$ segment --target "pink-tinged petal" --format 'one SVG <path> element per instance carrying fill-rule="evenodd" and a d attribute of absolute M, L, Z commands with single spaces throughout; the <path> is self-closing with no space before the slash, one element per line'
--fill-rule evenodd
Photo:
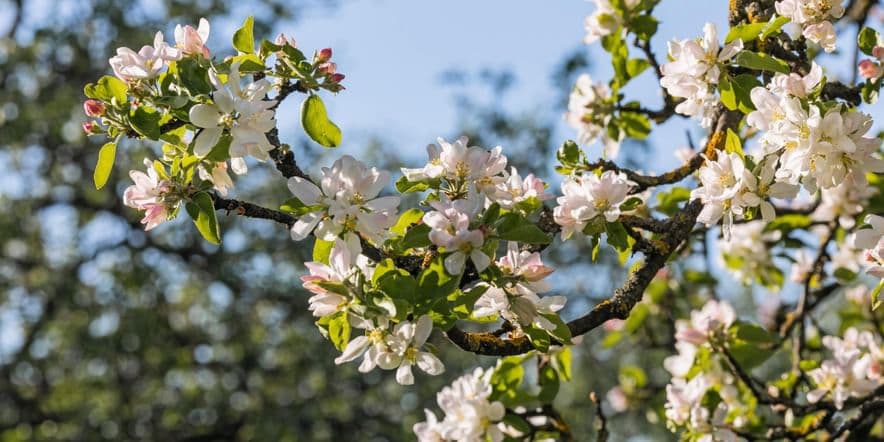
<path fill-rule="evenodd" d="M 190 109 L 189 116 L 191 123 L 200 128 L 216 128 L 220 125 L 222 116 L 217 106 L 206 104 L 197 104 Z"/>
<path fill-rule="evenodd" d="M 413 340 L 413 344 L 416 348 L 422 346 L 427 340 L 433 329 L 433 323 L 432 318 L 428 315 L 422 315 L 417 321 L 415 327 Z"/>
<path fill-rule="evenodd" d="M 224 130 L 220 128 L 206 128 L 201 131 L 194 141 L 194 154 L 199 157 L 204 157 L 210 153 L 212 149 L 216 146 Z"/>
<path fill-rule="evenodd" d="M 321 219 L 321 213 L 313 212 L 300 217 L 291 228 L 291 235 L 293 240 L 298 241 L 302 240 L 308 236 L 313 230 Z"/>
<path fill-rule="evenodd" d="M 367 202 L 363 205 L 371 211 L 380 212 L 395 211 L 398 207 L 400 203 L 400 197 L 396 196 L 388 196 L 384 197 L 378 198 Z"/>
<path fill-rule="evenodd" d="M 295 197 L 297 197 L 300 201 L 306 205 L 316 204 L 322 195 L 321 190 L 315 185 L 306 179 L 299 177 L 293 177 L 288 180 L 287 184 L 289 189 Z"/>
<path fill-rule="evenodd" d="M 396 378 L 397 382 L 401 385 L 413 385 L 414 379 L 410 363 L 405 362 L 400 365 L 396 373 Z"/>
<path fill-rule="evenodd" d="M 444 365 L 439 358 L 432 354 L 427 352 L 420 352 L 417 356 L 416 363 L 419 368 L 426 373 L 435 376 L 445 372 Z"/>
<path fill-rule="evenodd" d="M 339 365 L 346 362 L 352 361 L 364 353 L 370 344 L 368 337 L 364 336 L 359 336 L 349 342 L 341 355 L 335 359 L 335 364 Z"/>
<path fill-rule="evenodd" d="M 466 255 L 462 252 L 458 251 L 453 253 L 444 259 L 444 266 L 447 272 L 452 275 L 457 275 L 463 272 L 466 260 Z"/>

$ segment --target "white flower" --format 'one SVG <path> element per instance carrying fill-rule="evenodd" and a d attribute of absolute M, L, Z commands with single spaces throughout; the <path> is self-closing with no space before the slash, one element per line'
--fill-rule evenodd
<path fill-rule="evenodd" d="M 354 285 L 360 272 L 365 278 L 371 280 L 373 273 L 373 269 L 368 258 L 361 254 L 361 245 L 356 235 L 349 235 L 346 241 L 337 238 L 330 252 L 328 265 L 318 262 L 306 262 L 305 266 L 311 274 L 300 277 L 305 289 L 315 294 L 309 300 L 309 309 L 316 318 L 331 315 L 343 310 L 349 303 L 351 296 L 324 287 L 319 283 L 334 283 L 349 289 L 348 285 Z"/>
<path fill-rule="evenodd" d="M 676 322 L 676 332 L 675 336 L 676 340 L 681 341 L 688 342 L 695 345 L 701 345 L 707 342 L 710 336 L 714 334 L 721 333 L 729 327 L 735 321 L 736 317 L 734 310 L 727 302 L 722 301 L 710 300 L 698 311 L 692 311 L 690 323 L 680 320 Z"/>
<path fill-rule="evenodd" d="M 602 137 L 605 148 L 605 157 L 610 158 L 616 158 L 622 139 L 609 139 L 606 127 L 611 122 L 613 107 L 611 101 L 611 92 L 607 85 L 603 83 L 594 82 L 588 74 L 581 74 L 577 79 L 576 83 L 569 97 L 568 111 L 565 115 L 565 121 L 578 131 L 578 141 L 582 144 L 589 144 Z"/>
<path fill-rule="evenodd" d="M 469 204 L 467 200 L 459 200 L 451 201 L 444 197 L 442 201 L 434 201 L 430 203 L 435 211 L 427 212 L 423 217 L 423 222 L 432 229 L 429 235 L 430 242 L 444 248 L 446 252 L 452 252 L 443 260 L 447 272 L 454 276 L 463 272 L 467 257 L 471 260 L 475 266 L 477 271 L 481 272 L 487 268 L 491 260 L 481 249 L 485 239 L 482 230 L 470 230 L 470 217 L 462 203 Z"/>
<path fill-rule="evenodd" d="M 552 195 L 546 193 L 546 187 L 544 182 L 540 179 L 531 174 L 523 179 L 518 173 L 515 167 L 512 167 L 510 175 L 505 173 L 506 178 L 495 186 L 495 193 L 487 195 L 490 200 L 496 202 L 503 208 L 509 210 L 513 210 L 519 203 L 533 199 L 539 202 L 551 199 Z"/>
<path fill-rule="evenodd" d="M 812 62 L 810 71 L 805 77 L 795 73 L 785 74 L 779 73 L 775 75 L 768 86 L 770 92 L 779 96 L 788 95 L 799 98 L 806 98 L 819 84 L 823 76 L 822 67 L 815 62 Z"/>
<path fill-rule="evenodd" d="M 198 167 L 198 172 L 200 179 L 213 183 L 213 188 L 218 191 L 220 195 L 226 197 L 228 193 L 228 189 L 233 188 L 234 184 L 228 173 L 228 165 L 226 161 L 215 163 L 210 173 L 201 163 Z M 245 161 L 241 158 L 231 158 L 230 168 L 236 175 L 242 175 L 246 173 L 248 169 Z"/>
<path fill-rule="evenodd" d="M 704 206 L 698 217 L 698 221 L 710 226 L 717 223 L 724 217 L 723 232 L 725 239 L 729 239 L 734 213 L 742 214 L 742 208 L 739 201 L 734 200 L 747 183 L 751 185 L 755 184 L 755 177 L 745 167 L 743 160 L 738 154 L 720 152 L 715 161 L 706 161 L 699 171 L 699 180 L 702 186 L 691 191 L 691 198 L 698 198 L 703 202 Z"/>
<path fill-rule="evenodd" d="M 833 187 L 820 190 L 821 202 L 812 215 L 812 220 L 825 221 L 838 220 L 841 227 L 847 229 L 853 228 L 855 224 L 855 217 L 862 212 L 867 205 L 869 199 L 877 193 L 877 189 L 862 182 L 858 184 L 856 179 L 851 176 L 846 176 L 843 182 Z"/>
<path fill-rule="evenodd" d="M 358 369 L 361 373 L 366 373 L 377 367 L 387 370 L 398 368 L 402 357 L 390 351 L 386 339 L 390 332 L 388 318 L 380 317 L 375 322 L 365 321 L 363 325 L 366 329 L 366 333 L 362 336 L 357 337 L 350 341 L 340 356 L 335 359 L 335 364 L 339 365 L 353 360 L 363 355 L 363 360 Z"/>
<path fill-rule="evenodd" d="M 714 87 L 718 82 L 722 66 L 743 49 L 742 40 L 737 39 L 721 48 L 718 42 L 716 26 L 707 22 L 704 27 L 704 37 L 700 40 L 674 40 L 669 43 L 669 56 L 672 61 L 660 67 L 663 74 L 660 83 L 670 95 L 686 99 L 675 108 L 678 113 L 699 118 L 703 127 L 710 127 L 713 123 L 712 116 L 719 100 L 714 93 Z"/>
<path fill-rule="evenodd" d="M 543 315 L 553 315 L 564 307 L 567 298 L 563 296 L 552 296 L 540 297 L 524 284 L 515 284 L 504 289 L 494 286 L 487 285 L 487 289 L 477 301 L 474 306 L 473 315 L 478 318 L 487 317 L 498 314 L 513 323 L 523 326 L 534 326 L 549 331 L 555 330 L 556 325 Z"/>
<path fill-rule="evenodd" d="M 315 206 L 315 210 L 301 216 L 290 229 L 293 240 L 299 241 L 307 237 L 315 228 L 317 237 L 330 242 L 343 233 L 350 232 L 358 232 L 379 243 L 390 234 L 388 230 L 396 221 L 396 214 L 400 200 L 398 196 L 377 197 L 389 181 L 389 173 L 373 167 L 369 168 L 363 163 L 348 155 L 344 155 L 334 163 L 331 168 L 322 168 L 321 188 L 301 177 L 291 177 L 288 182 L 289 190 L 306 206 Z"/>
<path fill-rule="evenodd" d="M 607 222 L 614 222 L 620 217 L 619 205 L 626 199 L 633 184 L 623 172 L 605 171 L 600 177 L 592 173 L 586 173 L 576 178 L 567 178 L 562 184 L 563 196 L 557 198 L 558 205 L 554 210 L 554 221 L 562 227 L 562 238 L 567 239 L 576 232 L 581 232 L 591 220 L 597 216 L 603 216 Z"/>
<path fill-rule="evenodd" d="M 490 381 L 493 371 L 477 368 L 473 372 L 459 377 L 449 386 L 444 387 L 437 395 L 437 403 L 446 415 L 440 422 L 432 412 L 426 411 L 427 421 L 415 425 L 414 430 L 420 441 L 454 441 L 477 442 L 489 440 L 499 442 L 504 438 L 499 423 L 507 413 L 502 403 L 488 400 L 492 392 Z"/>
<path fill-rule="evenodd" d="M 194 140 L 194 154 L 200 157 L 208 155 L 220 139 L 226 129 L 232 137 L 229 150 L 230 156 L 236 158 L 250 155 L 261 161 L 269 159 L 269 151 L 273 149 L 265 134 L 275 127 L 273 107 L 277 104 L 272 100 L 263 100 L 273 85 L 266 79 L 250 82 L 245 87 L 241 86 L 242 77 L 239 72 L 239 64 L 234 62 L 226 82 L 221 82 L 214 70 L 209 70 L 209 77 L 216 90 L 212 97 L 213 104 L 198 104 L 192 107 L 189 113 L 191 123 L 202 129 Z"/>
<path fill-rule="evenodd" d="M 690 420 L 692 414 L 696 413 L 698 408 L 702 408 L 700 402 L 703 396 L 709 388 L 709 384 L 706 378 L 702 376 L 696 376 L 688 382 L 681 378 L 673 378 L 670 384 L 666 385 L 666 395 L 665 414 L 667 419 L 678 425 L 682 425 L 686 423 Z"/>
<path fill-rule="evenodd" d="M 731 230 L 731 238 L 718 241 L 717 245 L 721 253 L 719 258 L 724 268 L 728 271 L 737 279 L 745 284 L 750 284 L 757 279 L 767 285 L 779 285 L 774 273 L 777 269 L 773 263 L 771 253 L 765 242 L 778 239 L 779 232 L 764 232 L 766 223 L 760 220 L 756 220 L 745 223 L 734 225 Z"/>
<path fill-rule="evenodd" d="M 166 67 L 168 62 L 180 59 L 181 53 L 164 42 L 163 32 L 157 32 L 154 39 L 153 46 L 144 46 L 137 52 L 125 47 L 118 48 L 115 56 L 108 60 L 116 76 L 127 83 L 156 77 Z"/>
<path fill-rule="evenodd" d="M 184 26 L 176 25 L 174 33 L 177 48 L 184 54 L 199 54 L 206 58 L 210 57 L 209 49 L 205 46 L 208 40 L 210 32 L 210 27 L 209 23 L 205 18 L 201 18 L 197 30 L 189 25 Z"/>
<path fill-rule="evenodd" d="M 846 12 L 841 0 L 783 0 L 774 4 L 777 14 L 787 17 L 795 24 L 800 27 L 803 35 L 809 40 L 821 45 L 826 52 L 832 52 L 835 48 L 835 30 L 829 19 L 838 19 Z"/>
<path fill-rule="evenodd" d="M 678 353 L 677 355 L 670 356 L 664 359 L 663 364 L 664 369 L 668 371 L 673 376 L 683 378 L 687 375 L 693 366 L 698 349 L 697 346 L 690 342 L 678 339 L 675 343 L 675 347 Z"/>
<path fill-rule="evenodd" d="M 433 330 L 433 322 L 429 315 L 423 315 L 414 323 L 404 321 L 396 325 L 392 334 L 388 336 L 387 341 L 390 351 L 400 357 L 401 361 L 396 374 L 396 381 L 402 385 L 413 385 L 414 379 L 411 368 L 415 364 L 423 371 L 431 375 L 438 375 L 444 372 L 444 365 L 434 354 L 420 350 Z"/>
<path fill-rule="evenodd" d="M 491 150 L 475 146 L 468 146 L 469 141 L 467 137 L 460 137 L 453 143 L 449 143 L 441 137 L 437 139 L 440 147 L 433 145 L 427 147 L 429 162 L 423 168 L 417 169 L 402 168 L 403 173 L 409 181 L 419 181 L 427 179 L 444 178 L 460 186 L 469 183 L 475 183 L 477 190 L 493 194 L 495 185 L 502 181 L 504 177 L 498 176 L 506 169 L 507 159 L 502 154 L 502 148 L 498 146 Z"/>
<path fill-rule="evenodd" d="M 861 229 L 852 235 L 851 242 L 854 247 L 860 249 L 864 249 L 864 257 L 863 264 L 866 268 L 867 273 L 878 278 L 884 278 L 884 217 L 877 215 L 869 214 L 865 219 L 865 223 L 871 225 L 871 229 Z"/>
<path fill-rule="evenodd" d="M 128 173 L 135 184 L 127 188 L 124 193 L 123 200 L 125 205 L 136 209 L 145 211 L 144 217 L 141 222 L 147 231 L 166 221 L 174 208 L 179 203 L 166 200 L 167 193 L 172 187 L 172 182 L 160 178 L 151 161 L 145 158 L 144 163 L 148 173 L 132 170 Z"/>

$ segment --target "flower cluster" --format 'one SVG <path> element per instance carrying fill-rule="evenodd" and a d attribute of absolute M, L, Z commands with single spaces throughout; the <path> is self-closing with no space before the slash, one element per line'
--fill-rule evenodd
<path fill-rule="evenodd" d="M 444 387 L 437 395 L 437 403 L 445 414 L 441 421 L 431 410 L 425 410 L 426 421 L 415 424 L 413 429 L 419 441 L 424 442 L 447 441 L 473 441 L 488 440 L 499 442 L 504 436 L 502 420 L 506 412 L 502 403 L 488 399 L 492 393 L 491 380 L 494 370 L 479 368 L 458 378 L 449 386 Z"/>
<path fill-rule="evenodd" d="M 707 128 L 713 124 L 713 113 L 720 100 L 716 97 L 715 88 L 719 81 L 723 66 L 743 48 L 742 40 L 738 39 L 720 48 L 715 25 L 707 22 L 704 27 L 704 37 L 700 40 L 674 40 L 669 43 L 669 56 L 672 61 L 661 67 L 663 76 L 659 82 L 671 96 L 685 99 L 675 108 L 678 113 L 699 119 L 702 127 Z"/>
<path fill-rule="evenodd" d="M 633 184 L 623 172 L 605 171 L 600 176 L 593 173 L 586 173 L 578 177 L 567 177 L 562 184 L 563 196 L 557 198 L 558 205 L 554 210 L 554 221 L 562 227 L 561 235 L 562 239 L 568 239 L 575 233 L 582 232 L 586 226 L 594 220 L 598 219 L 610 222 L 617 221 L 621 213 L 620 206 L 626 199 Z"/>
<path fill-rule="evenodd" d="M 818 44 L 827 52 L 834 52 L 836 43 L 836 34 L 834 26 L 830 20 L 839 18 L 844 14 L 845 10 L 840 0 L 782 0 L 774 4 L 777 14 L 789 18 L 791 22 L 799 27 L 801 35 L 813 42 Z"/>
<path fill-rule="evenodd" d="M 297 241 L 302 240 L 315 230 L 315 235 L 322 240 L 331 241 L 343 234 L 359 232 L 375 242 L 382 242 L 385 237 L 389 235 L 388 229 L 395 223 L 400 200 L 398 196 L 377 197 L 390 180 L 389 173 L 370 167 L 348 155 L 344 155 L 333 163 L 332 168 L 322 168 L 322 176 L 319 187 L 308 180 L 297 176 L 289 179 L 288 186 L 303 210 L 302 214 L 291 228 L 291 237 Z"/>
<path fill-rule="evenodd" d="M 480 283 L 485 291 L 475 304 L 473 315 L 478 318 L 499 315 L 513 324 L 521 326 L 534 326 L 552 332 L 556 326 L 547 316 L 552 315 L 563 308 L 566 301 L 565 296 L 549 296 L 541 298 L 538 294 L 548 291 L 551 287 L 543 280 L 554 270 L 543 264 L 539 253 L 535 252 L 519 251 L 518 246 L 515 242 L 509 242 L 507 254 L 498 259 L 497 265 L 504 273 L 506 282 L 501 287 Z"/>
<path fill-rule="evenodd" d="M 569 98 L 568 109 L 565 118 L 569 125 L 578 131 L 578 141 L 583 144 L 591 144 L 601 137 L 604 147 L 605 156 L 612 159 L 617 156 L 622 139 L 611 139 L 606 127 L 611 123 L 614 102 L 612 98 L 610 89 L 605 84 L 593 81 L 588 74 L 582 74 L 578 78 Z"/>
<path fill-rule="evenodd" d="M 884 349 L 873 333 L 866 331 L 861 332 L 852 327 L 845 331 L 843 339 L 829 335 L 822 338 L 823 345 L 832 352 L 833 358 L 825 360 L 819 367 L 808 372 L 816 388 L 807 393 L 807 401 L 814 404 L 830 394 L 837 409 L 843 408 L 845 401 L 852 397 L 860 398 L 867 395 L 880 385 L 884 385 Z"/>
<path fill-rule="evenodd" d="M 584 39 L 584 44 L 593 44 L 601 38 L 605 36 L 610 35 L 620 30 L 624 23 L 623 17 L 612 4 L 610 0 L 595 0 L 596 10 L 590 15 L 586 17 L 584 26 L 587 34 Z M 628 10 L 633 10 L 642 2 L 639 0 L 626 0 L 621 2 L 623 6 Z"/>
<path fill-rule="evenodd" d="M 736 434 L 729 428 L 741 428 L 750 423 L 738 413 L 746 407 L 733 376 L 724 369 L 719 357 L 711 357 L 699 370 L 693 370 L 699 351 L 709 352 L 713 343 L 723 343 L 727 329 L 736 321 L 735 311 L 725 302 L 710 300 L 698 311 L 692 311 L 690 321 L 680 320 L 676 321 L 676 348 L 680 354 L 664 359 L 664 368 L 674 376 L 666 388 L 665 415 L 672 426 L 683 426 L 699 440 L 737 440 Z M 704 400 L 710 395 L 717 397 L 718 401 Z"/>
<path fill-rule="evenodd" d="M 775 287 L 781 284 L 782 276 L 779 269 L 773 264 L 773 257 L 767 244 L 780 238 L 778 232 L 765 232 L 765 222 L 757 220 L 735 225 L 730 231 L 730 237 L 719 241 L 718 246 L 723 267 L 737 279 L 745 284 L 749 284 L 757 280 L 770 287 Z"/>
<path fill-rule="evenodd" d="M 145 212 L 141 223 L 145 225 L 145 230 L 149 231 L 170 218 L 177 210 L 181 200 L 175 196 L 173 190 L 175 186 L 173 182 L 160 176 L 158 171 L 150 160 L 145 159 L 144 163 L 147 173 L 135 170 L 130 171 L 130 177 L 134 183 L 125 190 L 123 200 L 125 205 Z"/>

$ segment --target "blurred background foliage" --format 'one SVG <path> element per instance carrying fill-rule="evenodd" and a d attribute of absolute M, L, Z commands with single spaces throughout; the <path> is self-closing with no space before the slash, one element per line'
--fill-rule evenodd
<path fill-rule="evenodd" d="M 0 250 L 0 441 L 55 440 L 153 440 L 174 441 L 247 440 L 412 440 L 411 426 L 435 400 L 435 392 L 470 367 L 494 361 L 463 352 L 434 335 L 447 366 L 446 374 L 437 378 L 421 377 L 415 387 L 400 387 L 387 372 L 357 373 L 355 364 L 334 367 L 335 349 L 317 333 L 298 277 L 311 250 L 308 244 L 293 243 L 283 227 L 261 221 L 222 216 L 223 245 L 217 248 L 202 241 L 186 220 L 177 219 L 175 226 L 144 234 L 137 212 L 123 206 L 120 195 L 129 182 L 124 172 L 137 166 L 152 147 L 129 141 L 119 154 L 110 187 L 96 192 L 91 177 L 99 144 L 82 136 L 82 86 L 108 71 L 106 60 L 115 48 L 150 41 L 155 29 L 229 15 L 237 2 L 227 0 L 130 2 L 99 0 L 69 2 L 15 0 L 3 3 L 8 19 L 0 33 Z M 446 133 L 464 133 L 483 146 L 505 145 L 511 164 L 522 170 L 548 171 L 560 141 L 552 138 L 574 77 L 588 66 L 585 51 L 575 43 L 575 52 L 551 70 L 549 90 L 558 96 L 558 108 L 507 109 L 501 104 L 517 74 L 505 71 L 446 72 L 440 80 L 454 95 L 460 122 Z M 631 343 L 601 342 L 605 333 L 591 333 L 575 351 L 574 380 L 563 389 L 557 401 L 579 440 L 589 438 L 596 420 L 588 392 L 604 393 L 621 381 L 659 412 L 666 378 L 658 364 L 670 350 L 671 329 L 640 331 L 637 321 Z M 550 251 L 548 259 L 557 267 L 558 286 L 567 288 L 571 318 L 607 295 L 625 277 L 614 256 L 602 253 L 601 265 L 591 267 L 571 265 L 588 251 L 586 245 L 574 241 Z M 272 167 L 253 165 L 249 176 L 237 182 L 236 198 L 274 207 L 288 195 L 283 178 Z M 280 20 L 295 20 L 304 8 L 334 8 L 333 0 L 310 0 L 293 9 L 283 0 L 251 1 L 248 13 L 256 15 L 256 35 L 267 35 Z M 653 411 L 621 414 L 608 423 L 618 439 L 635 434 L 656 440 L 672 438 Z M 380 136 L 366 138 L 362 160 L 390 170 L 403 164 L 397 153 L 404 148 Z M 303 140 L 290 140 L 301 164 L 312 164 L 318 153 Z M 646 145 L 627 146 L 625 161 L 634 163 Z M 652 313 L 672 316 L 664 304 L 651 306 Z M 466 91 L 478 84 L 489 92 L 479 97 Z M 661 297 L 672 289 L 664 283 L 656 288 Z M 643 351 L 627 351 L 642 344 Z"/>

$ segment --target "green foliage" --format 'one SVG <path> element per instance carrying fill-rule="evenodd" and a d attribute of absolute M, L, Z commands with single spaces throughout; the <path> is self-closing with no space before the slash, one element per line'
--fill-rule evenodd
<path fill-rule="evenodd" d="M 744 50 L 738 53 L 733 61 L 738 65 L 749 69 L 766 71 L 787 74 L 790 72 L 788 64 L 784 61 L 770 55 L 763 53 Z"/>
<path fill-rule="evenodd" d="M 789 17 L 779 16 L 772 19 L 761 33 L 759 39 L 764 40 L 771 36 L 779 33 L 784 25 L 790 22 Z"/>
<path fill-rule="evenodd" d="M 313 261 L 322 263 L 328 265 L 329 261 L 330 253 L 335 244 L 335 241 L 327 241 L 316 238 L 314 242 L 312 257 Z"/>
<path fill-rule="evenodd" d="M 732 130 L 728 127 L 726 135 L 725 151 L 728 153 L 734 153 L 738 154 L 741 159 L 746 159 L 742 147 L 742 143 L 739 136 Z"/>
<path fill-rule="evenodd" d="M 199 192 L 191 196 L 191 201 L 186 203 L 186 209 L 200 233 L 206 241 L 215 244 L 220 244 L 220 229 L 216 217 L 214 205 L 212 198 L 208 193 L 203 192 Z"/>
<path fill-rule="evenodd" d="M 754 105 L 751 100 L 751 89 L 762 85 L 755 76 L 748 74 L 741 74 L 732 78 L 727 75 L 722 76 L 719 86 L 719 90 L 722 104 L 730 110 L 739 110 L 745 114 L 747 114 L 755 110 Z"/>
<path fill-rule="evenodd" d="M 142 136 L 157 141 L 160 137 L 160 126 L 161 114 L 155 109 L 145 106 L 139 106 L 133 110 L 129 117 L 129 121 L 136 132 Z"/>
<path fill-rule="evenodd" d="M 674 215 L 679 209 L 678 204 L 690 200 L 690 190 L 684 187 L 672 187 L 669 191 L 657 193 L 658 206 L 655 209 L 669 216 Z"/>
<path fill-rule="evenodd" d="M 753 41 L 770 25 L 763 22 L 761 23 L 750 23 L 733 26 L 725 37 L 725 43 L 729 43 L 735 40 L 739 39 L 746 43 Z"/>
<path fill-rule="evenodd" d="M 331 341 L 339 351 L 343 351 L 350 339 L 351 329 L 347 312 L 344 311 L 333 314 L 328 322 L 328 336 Z"/>
<path fill-rule="evenodd" d="M 867 27 L 863 27 L 859 33 L 857 39 L 857 43 L 859 48 L 865 55 L 872 56 L 872 52 L 878 41 L 878 32 L 871 28 Z"/>
<path fill-rule="evenodd" d="M 546 244 L 551 241 L 548 235 L 521 214 L 510 212 L 501 216 L 499 222 L 496 227 L 497 237 L 504 240 L 515 241 L 534 244 Z"/>
<path fill-rule="evenodd" d="M 110 142 L 103 145 L 99 151 L 98 158 L 93 177 L 94 184 L 96 189 L 99 190 L 104 187 L 111 173 L 116 155 L 116 142 Z"/>
<path fill-rule="evenodd" d="M 325 106 L 320 97 L 316 95 L 309 95 L 302 104 L 301 111 L 301 122 L 304 129 L 309 137 L 324 147 L 336 147 L 342 142 L 342 135 L 340 129 L 332 122 L 328 118 Z"/>
<path fill-rule="evenodd" d="M 255 47 L 253 31 L 254 23 L 254 17 L 250 16 L 245 19 L 245 20 L 240 28 L 236 30 L 233 36 L 233 47 L 242 53 L 249 54 L 253 54 L 255 51 Z"/>
<path fill-rule="evenodd" d="M 448 295 L 454 292 L 457 288 L 460 281 L 460 275 L 453 276 L 448 274 L 444 267 L 444 260 L 442 256 L 438 256 L 431 261 L 429 266 L 421 272 L 418 278 L 418 283 L 419 295 L 416 300 L 415 313 L 420 314 L 426 313 L 432 305 L 437 301 L 446 299 Z"/>

